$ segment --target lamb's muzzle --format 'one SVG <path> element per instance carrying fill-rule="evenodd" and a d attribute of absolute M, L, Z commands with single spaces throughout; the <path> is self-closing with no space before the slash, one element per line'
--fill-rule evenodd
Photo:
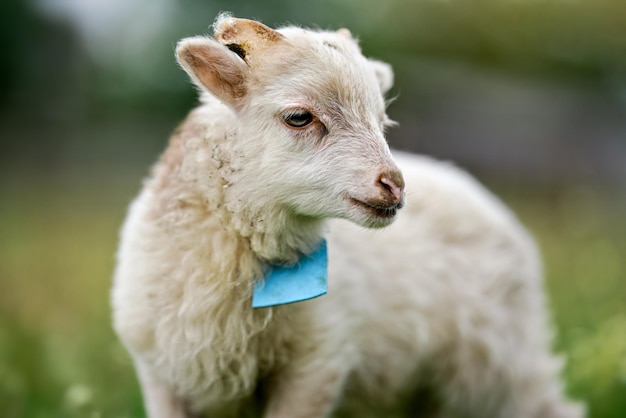
<path fill-rule="evenodd" d="M 391 169 L 381 170 L 379 174 L 375 177 L 374 189 L 371 191 L 377 193 L 366 196 L 359 197 L 352 195 L 347 196 L 352 205 L 369 216 L 368 220 L 366 224 L 370 227 L 381 227 L 389 225 L 394 219 L 399 211 L 404 205 L 404 180 L 401 171 L 396 167 Z"/>
<path fill-rule="evenodd" d="M 392 171 L 381 173 L 378 179 L 378 184 L 391 199 L 391 201 L 399 210 L 404 204 L 404 180 L 400 170 L 392 170 Z"/>

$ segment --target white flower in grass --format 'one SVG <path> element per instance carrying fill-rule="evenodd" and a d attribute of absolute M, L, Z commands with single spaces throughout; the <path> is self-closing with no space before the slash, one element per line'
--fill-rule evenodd
<path fill-rule="evenodd" d="M 92 401 L 93 397 L 93 393 L 91 389 L 85 385 L 81 384 L 76 384 L 71 386 L 66 390 L 65 395 L 65 401 L 67 405 L 73 408 L 79 408 L 84 406 L 88 404 Z"/>

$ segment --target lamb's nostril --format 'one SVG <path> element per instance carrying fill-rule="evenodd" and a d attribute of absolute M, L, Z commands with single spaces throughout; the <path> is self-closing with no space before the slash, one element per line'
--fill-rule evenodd
<path fill-rule="evenodd" d="M 402 204 L 404 199 L 404 181 L 402 176 L 399 172 L 395 171 L 394 172 L 386 173 L 380 175 L 378 180 L 380 185 L 392 195 L 396 204 Z"/>

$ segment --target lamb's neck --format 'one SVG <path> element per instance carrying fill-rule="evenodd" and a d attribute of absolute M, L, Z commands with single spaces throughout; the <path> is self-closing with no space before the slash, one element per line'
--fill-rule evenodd
<path fill-rule="evenodd" d="M 220 208 L 222 221 L 225 226 L 249 242 L 251 250 L 264 262 L 284 264 L 291 264 L 296 262 L 302 254 L 308 254 L 314 250 L 320 242 L 323 228 L 323 220 L 298 214 L 289 208 L 264 196 L 262 191 L 250 189 L 247 178 L 225 172 L 223 178 L 224 203 Z"/>
<path fill-rule="evenodd" d="M 290 213 L 283 208 L 249 208 L 234 212 L 228 212 L 228 225 L 239 235 L 249 243 L 251 249 L 262 262 L 274 264 L 293 264 L 304 254 L 309 254 L 315 249 L 321 240 L 323 225 L 321 220 Z"/>

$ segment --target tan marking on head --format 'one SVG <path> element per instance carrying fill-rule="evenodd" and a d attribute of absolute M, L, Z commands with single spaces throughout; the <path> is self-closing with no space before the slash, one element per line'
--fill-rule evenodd
<path fill-rule="evenodd" d="M 283 35 L 278 32 L 259 22 L 247 19 L 235 18 L 230 17 L 219 21 L 215 29 L 215 39 L 219 42 L 225 45 L 236 44 L 245 51 L 246 58 L 251 54 L 257 53 L 273 46 L 285 39 Z"/>

